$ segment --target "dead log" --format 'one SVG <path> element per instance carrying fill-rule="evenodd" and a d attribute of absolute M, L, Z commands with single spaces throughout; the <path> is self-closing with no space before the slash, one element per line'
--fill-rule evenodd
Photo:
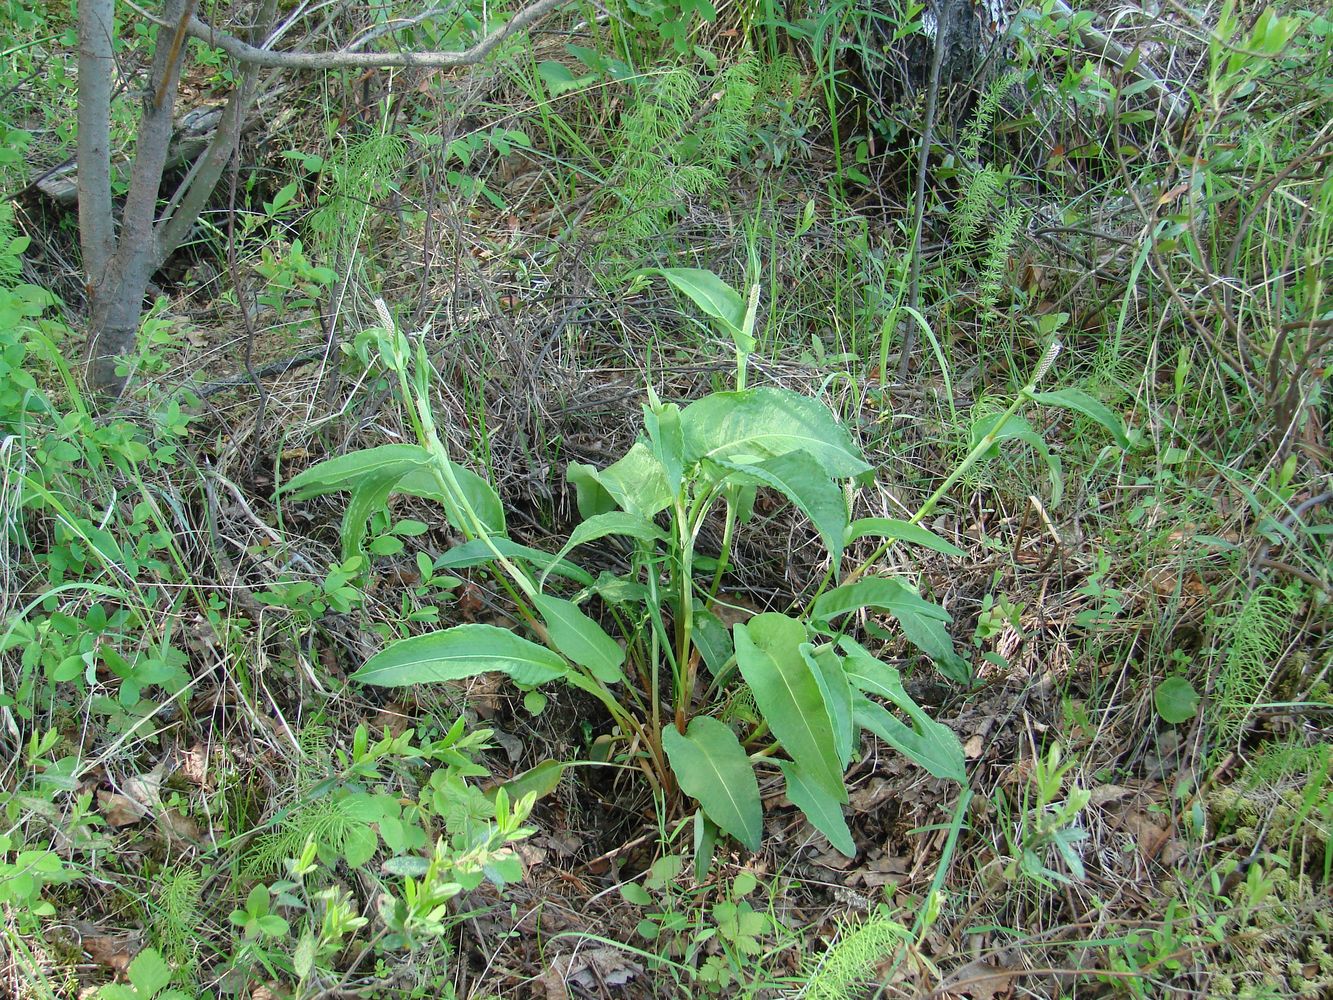
<path fill-rule="evenodd" d="M 187 111 L 176 122 L 165 165 L 165 171 L 173 171 L 190 166 L 205 152 L 216 133 L 226 107 L 226 100 L 220 100 L 200 105 Z M 34 190 L 62 207 L 73 208 L 78 202 L 78 173 L 76 161 L 72 158 L 38 176 L 20 195 Z M 273 119 L 269 114 L 291 87 L 284 85 L 275 88 L 260 97 L 250 108 L 242 128 L 242 135 L 252 135 L 262 128 L 270 134 L 279 131 L 297 112 L 290 104 Z M 118 166 L 128 166 L 130 160 L 127 156 L 119 161 Z"/>

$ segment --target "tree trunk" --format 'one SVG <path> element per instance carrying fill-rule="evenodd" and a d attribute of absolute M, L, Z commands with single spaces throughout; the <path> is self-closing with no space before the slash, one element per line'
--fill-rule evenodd
<path fill-rule="evenodd" d="M 188 27 L 198 0 L 166 0 L 161 18 L 119 234 L 113 242 L 109 173 L 109 142 L 96 142 L 102 133 L 94 119 L 105 122 L 109 114 L 110 72 L 101 80 L 95 68 L 80 76 L 79 210 L 82 248 L 88 281 L 89 315 L 85 381 L 99 395 L 118 397 L 124 390 L 128 374 L 117 373 L 118 359 L 134 354 L 139 322 L 150 279 L 191 230 L 236 149 L 248 109 L 255 95 L 259 67 L 246 66 L 224 109 L 210 144 L 172 197 L 161 219 L 158 215 L 162 177 L 169 158 L 174 130 L 173 116 Z M 114 0 L 85 0 L 80 6 L 80 37 L 90 39 L 88 65 L 96 68 L 93 57 L 110 59 L 110 10 Z M 260 42 L 273 22 L 277 0 L 260 0 L 252 38 Z"/>
<path fill-rule="evenodd" d="M 164 260 L 154 227 L 162 177 L 173 132 L 173 113 L 184 52 L 185 27 L 197 0 L 165 0 L 162 19 L 176 29 L 160 28 L 155 48 L 128 191 L 115 248 L 104 267 L 94 270 L 101 250 L 90 242 L 102 235 L 101 223 L 109 227 L 109 205 L 100 204 L 100 191 L 91 191 L 89 217 L 86 229 L 82 190 L 80 200 L 81 240 L 90 295 L 90 321 L 86 351 L 86 380 L 94 392 L 118 397 L 123 391 L 128 376 L 118 373 L 116 359 L 134 352 L 139 317 L 150 279 Z M 109 178 L 109 149 L 104 147 L 85 157 L 82 136 L 79 149 L 81 175 L 86 168 L 94 172 L 89 183 L 100 184 L 104 172 Z M 109 79 L 79 77 L 80 125 L 87 117 L 83 110 L 85 96 L 91 105 L 99 104 L 103 90 L 109 95 Z M 80 36 L 98 44 L 101 24 L 93 24 L 84 32 L 84 17 L 94 20 L 110 0 L 98 0 L 93 4 L 80 6 Z"/>
<path fill-rule="evenodd" d="M 114 249 L 114 240 L 110 172 L 110 103 L 114 65 L 114 0 L 81 0 L 79 7 L 78 112 L 78 143 L 76 157 L 82 192 L 78 206 L 83 267 L 90 297 L 101 282 L 104 271 Z"/>

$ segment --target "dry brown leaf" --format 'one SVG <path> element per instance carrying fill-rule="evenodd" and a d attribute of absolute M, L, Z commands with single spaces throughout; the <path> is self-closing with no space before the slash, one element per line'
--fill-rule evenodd
<path fill-rule="evenodd" d="M 1005 970 L 980 959 L 968 963 L 947 977 L 941 985 L 939 992 L 950 998 L 973 1000 L 1005 1000 L 1013 996 L 1013 982 L 1018 974 L 1018 970 Z"/>
<path fill-rule="evenodd" d="M 980 734 L 974 734 L 965 741 L 963 745 L 963 750 L 964 754 L 967 759 L 975 759 L 981 756 L 984 746 L 984 742 Z"/>
<path fill-rule="evenodd" d="M 879 857 L 870 859 L 848 877 L 849 884 L 875 888 L 890 884 L 897 885 L 905 879 L 910 869 L 910 859 L 904 856 L 884 855 Z"/>
<path fill-rule="evenodd" d="M 858 814 L 869 812 L 884 802 L 899 795 L 899 789 L 889 782 L 882 780 L 874 780 L 853 791 L 849 798 L 849 803 L 853 811 Z"/>
<path fill-rule="evenodd" d="M 142 946 L 138 935 L 129 933 L 106 934 L 91 929 L 81 932 L 79 944 L 92 961 L 119 974 L 124 974 Z"/>
<path fill-rule="evenodd" d="M 198 825 L 194 819 L 174 808 L 169 808 L 160 812 L 157 817 L 160 827 L 170 840 L 179 840 L 194 844 L 201 844 L 204 839 Z"/>
<path fill-rule="evenodd" d="M 541 981 L 547 1000 L 568 1000 L 568 991 L 563 976 L 559 970 L 553 965 L 545 970 L 542 975 Z"/>
<path fill-rule="evenodd" d="M 849 858 L 837 851 L 831 849 L 815 855 L 810 859 L 812 863 L 834 870 L 845 870 L 855 864 L 855 858 Z M 821 836 L 821 843 L 827 843 Z"/>
<path fill-rule="evenodd" d="M 622 950 L 614 947 L 600 945 L 581 949 L 555 958 L 549 972 L 556 972 L 561 983 L 572 983 L 588 991 L 602 986 L 609 987 L 625 986 L 642 973 L 643 967 Z"/>
<path fill-rule="evenodd" d="M 516 850 L 526 870 L 543 863 L 548 855 L 548 850 L 526 841 L 518 843 Z"/>
<path fill-rule="evenodd" d="M 1091 806 L 1101 809 L 1111 827 L 1127 834 L 1133 839 L 1142 857 L 1146 860 L 1162 859 L 1166 864 L 1168 855 L 1174 860 L 1179 860 L 1181 847 L 1177 842 L 1173 850 L 1167 850 L 1168 845 L 1175 842 L 1170 828 L 1147 810 L 1157 801 L 1148 789 L 1133 789 L 1109 783 L 1092 790 L 1089 800 Z"/>
<path fill-rule="evenodd" d="M 380 709 L 367 724 L 371 733 L 378 735 L 383 733 L 387 729 L 390 735 L 394 737 L 399 736 L 410 727 L 412 713 L 408 707 L 398 702 L 393 702 Z"/>
<path fill-rule="evenodd" d="M 113 828 L 119 828 L 139 823 L 149 815 L 149 810 L 139 802 L 125 795 L 99 790 L 97 794 L 99 810 L 108 825 Z"/>

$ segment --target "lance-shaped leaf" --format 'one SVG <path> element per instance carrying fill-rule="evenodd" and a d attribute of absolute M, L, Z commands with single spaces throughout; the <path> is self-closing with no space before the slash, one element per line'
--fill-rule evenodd
<path fill-rule="evenodd" d="M 765 613 L 733 628 L 737 667 L 749 686 L 761 714 L 788 755 L 801 766 L 803 772 L 839 802 L 847 802 L 830 709 L 825 703 L 821 687 L 800 649 L 807 636 L 800 622 L 778 613 Z"/>
<path fill-rule="evenodd" d="M 741 481 L 770 487 L 782 493 L 806 515 L 820 535 L 831 555 L 835 568 L 840 563 L 848 522 L 847 503 L 842 491 L 814 456 L 804 451 L 785 453 L 756 463 L 742 463 L 720 459 L 718 464 L 733 471 L 733 475 L 744 477 Z"/>
<path fill-rule="evenodd" d="M 645 442 L 639 441 L 623 457 L 603 470 L 580 463 L 570 463 L 566 471 L 567 478 L 575 487 L 580 514 L 587 517 L 610 510 L 613 506 L 648 519 L 671 505 L 673 497 L 663 465 Z"/>
<path fill-rule="evenodd" d="M 526 560 L 539 569 L 565 577 L 583 586 L 591 586 L 594 582 L 591 574 L 567 560 L 558 558 L 551 554 L 513 541 L 503 536 L 495 536 L 489 541 L 505 558 Z M 455 570 L 484 565 L 494 561 L 495 554 L 482 538 L 474 540 L 451 548 L 435 560 L 434 568 L 438 570 Z"/>
<path fill-rule="evenodd" d="M 387 507 L 388 499 L 399 477 L 399 472 L 375 472 L 368 475 L 352 487 L 344 513 L 340 534 L 343 561 L 359 553 L 369 527 L 368 520 L 376 512 Z"/>
<path fill-rule="evenodd" d="M 820 597 L 811 610 L 812 620 L 827 622 L 843 614 L 862 608 L 870 608 L 890 614 L 897 620 L 906 638 L 930 657 L 945 676 L 958 681 L 970 679 L 970 665 L 956 652 L 946 627 L 952 619 L 944 609 L 922 597 L 900 580 L 883 577 L 866 577 L 853 583 L 835 588 Z"/>
<path fill-rule="evenodd" d="M 686 461 L 721 460 L 745 456 L 761 460 L 798 451 L 809 452 L 833 478 L 859 477 L 871 471 L 848 432 L 825 406 L 813 399 L 781 388 L 763 388 L 711 394 L 687 406 L 681 413 Z"/>
<path fill-rule="evenodd" d="M 846 533 L 846 545 L 864 537 L 876 537 L 906 541 L 950 556 L 961 557 L 967 555 L 964 551 L 930 530 L 908 521 L 890 518 L 860 518 L 851 523 Z"/>
<path fill-rule="evenodd" d="M 524 772 L 486 792 L 486 797 L 493 801 L 497 792 L 503 788 L 512 802 L 518 802 L 527 795 L 531 794 L 540 799 L 553 792 L 560 782 L 568 765 L 557 760 L 545 760 Z"/>
<path fill-rule="evenodd" d="M 1043 404 L 1070 409 L 1089 417 L 1109 432 L 1120 447 L 1128 451 L 1131 446 L 1122 417 L 1094 397 L 1077 389 L 1066 388 L 1055 390 L 1031 393 L 1030 398 Z"/>
<path fill-rule="evenodd" d="M 636 513 L 612 510 L 599 514 L 592 515 L 575 527 L 565 544 L 557 555 L 557 559 L 562 559 L 575 547 L 609 535 L 619 535 L 643 541 L 664 540 L 668 537 L 664 531 L 651 521 Z"/>
<path fill-rule="evenodd" d="M 1045 460 L 1052 485 L 1051 505 L 1058 505 L 1062 497 L 1063 486 L 1061 462 L 1058 455 L 1052 453 L 1041 436 L 1035 432 L 1023 418 L 1014 413 L 1004 420 L 1004 413 L 984 416 L 975 422 L 970 429 L 971 447 L 978 447 L 989 435 L 994 434 L 991 445 L 983 453 L 983 457 L 988 459 L 998 456 L 1001 443 L 1008 440 L 1019 440 L 1028 444 Z"/>
<path fill-rule="evenodd" d="M 504 534 L 506 524 L 503 506 L 497 493 L 487 480 L 463 466 L 451 461 L 450 466 L 464 498 L 490 535 Z M 446 516 L 452 526 L 461 531 L 474 532 L 473 524 L 465 523 L 448 499 L 432 469 L 425 467 L 411 470 L 398 481 L 392 492 L 432 499 L 445 507 Z"/>
<path fill-rule="evenodd" d="M 500 627 L 479 623 L 469 623 L 438 631 L 395 641 L 368 660 L 351 678 L 361 683 L 382 686 L 400 686 L 462 679 L 490 672 L 506 673 L 519 685 L 534 686 L 560 677 L 568 673 L 568 664 L 558 654 Z"/>
<path fill-rule="evenodd" d="M 329 493 L 352 489 L 366 479 L 378 477 L 399 478 L 416 468 L 428 465 L 431 460 L 429 453 L 417 445 L 391 444 L 353 452 L 320 462 L 299 474 L 281 487 L 281 491 L 293 494 L 295 499 L 304 499 Z"/>
<path fill-rule="evenodd" d="M 855 857 L 856 848 L 840 804 L 817 783 L 810 780 L 795 763 L 781 759 L 778 763 L 785 777 L 787 798 L 802 811 L 814 827 L 822 833 L 836 850 L 848 857 Z"/>
<path fill-rule="evenodd" d="M 734 654 L 734 648 L 731 634 L 721 620 L 714 614 L 704 608 L 701 602 L 695 601 L 693 637 L 694 644 L 709 672 L 716 677 L 725 667 Z"/>
<path fill-rule="evenodd" d="M 757 850 L 762 836 L 762 808 L 757 781 L 749 759 L 732 730 L 722 722 L 706 716 L 698 716 L 691 720 L 684 736 L 672 725 L 668 725 L 662 732 L 663 747 L 681 789 L 697 800 L 708 818 L 751 850 Z"/>
<path fill-rule="evenodd" d="M 564 656 L 586 668 L 599 680 L 609 685 L 625 680 L 621 668 L 626 652 L 595 622 L 570 601 L 544 594 L 537 594 L 531 599 L 547 626 L 551 640 Z"/>
<path fill-rule="evenodd" d="M 674 496 L 679 493 L 684 471 L 684 442 L 680 419 L 680 407 L 673 403 L 643 406 L 645 430 L 648 434 L 652 452 L 662 466 L 668 488 Z"/>
<path fill-rule="evenodd" d="M 816 652 L 814 647 L 808 643 L 802 643 L 800 650 L 818 684 L 832 722 L 835 746 L 840 764 L 844 770 L 850 761 L 854 732 L 851 708 L 852 690 L 840 658 L 831 646 L 827 646 Z"/>
<path fill-rule="evenodd" d="M 844 637 L 838 641 L 847 657 L 844 662 L 847 678 L 859 691 L 883 697 L 908 716 L 911 724 L 907 724 L 880 705 L 859 694 L 853 696 L 853 718 L 858 725 L 870 731 L 939 778 L 966 783 L 965 758 L 960 742 L 952 730 L 932 719 L 905 691 L 898 671 L 874 657 L 854 640 Z"/>
<path fill-rule="evenodd" d="M 719 323 L 727 334 L 736 337 L 743 329 L 746 307 L 744 300 L 738 292 L 711 271 L 697 268 L 663 268 L 654 270 L 665 277 L 672 286 L 689 297 L 704 313 Z M 754 346 L 752 342 L 745 350 L 753 352 Z"/>

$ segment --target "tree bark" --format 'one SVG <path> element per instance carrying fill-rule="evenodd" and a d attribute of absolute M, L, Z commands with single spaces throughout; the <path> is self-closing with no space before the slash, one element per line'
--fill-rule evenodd
<path fill-rule="evenodd" d="M 89 296 L 94 296 L 114 248 L 114 233 L 110 173 L 110 106 L 114 65 L 114 0 L 82 0 L 79 7 L 78 111 L 77 115 L 78 141 L 76 160 L 83 194 L 78 205 L 81 249 Z"/>

